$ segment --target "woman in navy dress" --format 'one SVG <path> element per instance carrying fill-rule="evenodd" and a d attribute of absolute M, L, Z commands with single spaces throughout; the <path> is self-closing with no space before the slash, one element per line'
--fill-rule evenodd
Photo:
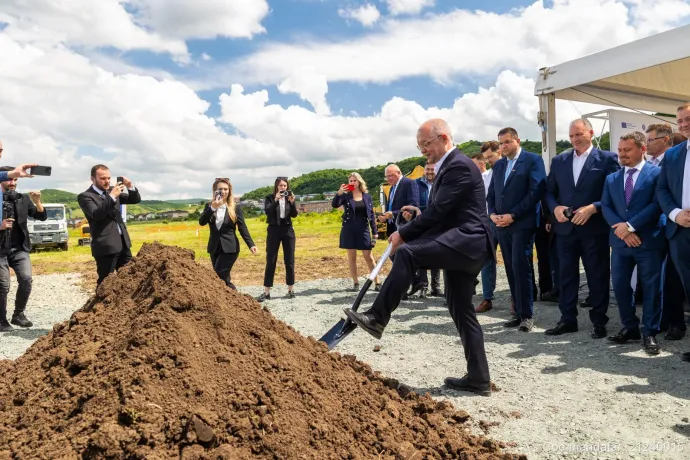
<path fill-rule="evenodd" d="M 358 250 L 361 251 L 370 272 L 374 270 L 375 262 L 371 251 L 376 242 L 377 230 L 372 198 L 367 192 L 366 182 L 362 178 L 359 173 L 354 172 L 349 175 L 348 185 L 342 185 L 332 202 L 332 208 L 344 207 L 339 248 L 347 250 L 349 270 L 354 283 L 353 290 L 358 291 L 359 287 L 356 258 Z M 377 278 L 375 282 L 375 290 L 379 291 L 380 285 Z"/>

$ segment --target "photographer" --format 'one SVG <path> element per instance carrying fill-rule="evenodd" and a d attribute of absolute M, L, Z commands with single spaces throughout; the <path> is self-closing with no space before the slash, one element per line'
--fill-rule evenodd
<path fill-rule="evenodd" d="M 376 221 L 372 198 L 367 192 L 367 186 L 360 174 L 354 172 L 349 175 L 348 185 L 342 184 L 332 202 L 332 208 L 344 207 L 339 248 L 347 250 L 349 270 L 354 283 L 353 291 L 359 291 L 356 257 L 358 250 L 361 250 L 365 261 L 370 271 L 373 271 L 375 264 L 371 251 L 376 243 L 377 234 Z M 376 278 L 375 283 L 375 291 L 379 290 L 380 284 Z"/>
<path fill-rule="evenodd" d="M 78 202 L 89 224 L 92 237 L 91 252 L 96 261 L 98 277 L 96 285 L 100 285 L 104 278 L 119 269 L 131 260 L 131 243 L 128 232 L 120 211 L 120 204 L 136 204 L 141 201 L 140 194 L 129 179 L 125 177 L 113 187 L 110 187 L 111 177 L 109 168 L 101 163 L 92 167 L 91 172 L 92 186 L 78 195 Z"/>
<path fill-rule="evenodd" d="M 239 255 L 240 246 L 236 234 L 238 229 L 243 239 L 253 254 L 257 254 L 257 248 L 252 240 L 244 220 L 241 208 L 235 204 L 231 184 L 228 178 L 216 178 L 212 186 L 213 196 L 213 201 L 206 204 L 204 210 L 199 219 L 199 225 L 203 226 L 208 224 L 210 229 L 209 239 L 207 248 L 214 269 L 217 274 L 231 289 L 236 290 L 235 286 L 231 281 L 231 270 Z"/>
<path fill-rule="evenodd" d="M 0 333 L 12 330 L 10 323 L 21 327 L 30 327 L 34 325 L 25 315 L 25 311 L 32 288 L 32 269 L 29 254 L 31 250 L 31 244 L 27 224 L 28 216 L 44 222 L 48 217 L 42 205 L 40 191 L 30 191 L 28 197 L 16 192 L 17 178 L 11 178 L 0 183 L 0 189 L 3 195 L 3 219 L 0 225 Z M 15 308 L 10 322 L 7 321 L 7 301 L 10 285 L 10 268 L 14 270 L 18 283 L 18 287 L 15 300 Z M 0 167 L 0 173 L 6 173 L 14 169 L 10 167 Z"/>
<path fill-rule="evenodd" d="M 264 210 L 267 216 L 268 227 L 267 232 L 267 246 L 266 265 L 264 279 L 264 292 L 256 299 L 260 302 L 271 299 L 270 290 L 273 284 L 279 248 L 282 242 L 288 290 L 287 298 L 295 298 L 293 290 L 294 280 L 294 268 L 295 236 L 291 219 L 297 216 L 298 212 L 294 203 L 295 199 L 294 194 L 290 191 L 287 177 L 279 177 L 275 180 L 273 193 L 265 198 Z"/>
<path fill-rule="evenodd" d="M 27 173 L 27 169 L 37 166 L 37 164 L 22 164 L 14 168 L 11 168 L 0 171 L 0 182 L 6 181 L 10 179 L 23 178 L 29 178 L 34 177 L 29 173 Z M 0 140 L 0 159 L 4 151 L 3 145 Z M 2 207 L 0 207 L 0 220 L 2 220 Z M 0 201 L 2 201 L 2 191 L 0 191 Z"/>

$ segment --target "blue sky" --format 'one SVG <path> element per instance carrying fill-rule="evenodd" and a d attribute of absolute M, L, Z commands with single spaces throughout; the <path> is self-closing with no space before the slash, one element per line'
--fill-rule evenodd
<path fill-rule="evenodd" d="M 5 148 L 2 162 L 34 161 L 53 166 L 53 177 L 32 179 L 31 185 L 79 192 L 89 186 L 88 171 L 94 163 L 106 162 L 115 175 L 131 176 L 147 199 L 204 197 L 214 176 L 230 176 L 238 194 L 268 184 L 278 175 L 294 176 L 323 168 L 359 169 L 419 155 L 414 147 L 416 127 L 427 118 L 440 117 L 449 121 L 456 141 L 493 139 L 500 128 L 511 125 L 525 138 L 538 139 L 537 100 L 533 93 L 537 70 L 690 22 L 690 0 L 560 0 L 547 2 L 418 0 L 264 0 L 211 1 L 117 0 L 54 2 L 50 0 L 4 0 L 0 9 L 0 107 L 0 138 Z M 559 102 L 558 137 L 564 138 L 568 120 L 601 107 Z"/>

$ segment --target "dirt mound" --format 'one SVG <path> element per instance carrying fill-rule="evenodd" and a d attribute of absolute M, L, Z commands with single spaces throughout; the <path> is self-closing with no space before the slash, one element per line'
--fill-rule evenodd
<path fill-rule="evenodd" d="M 396 381 L 384 378 L 353 358 L 326 351 L 325 345 L 303 336 L 275 318 L 250 297 L 228 289 L 211 270 L 195 263 L 191 251 L 148 243 L 127 267 L 106 279 L 97 292 L 69 321 L 55 326 L 53 332 L 41 338 L 16 362 L 0 360 L 0 458 L 244 459 L 249 458 L 295 459 L 440 458 L 509 458 L 493 440 L 468 435 L 463 424 L 469 416 L 445 403 L 399 389 Z"/>

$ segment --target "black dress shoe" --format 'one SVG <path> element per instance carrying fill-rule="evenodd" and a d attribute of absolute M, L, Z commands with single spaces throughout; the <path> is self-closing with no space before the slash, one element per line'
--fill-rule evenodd
<path fill-rule="evenodd" d="M 13 330 L 13 329 L 9 322 L 5 319 L 1 320 L 0 321 L 0 332 L 8 332 Z"/>
<path fill-rule="evenodd" d="M 444 384 L 448 387 L 455 390 L 471 392 L 478 394 L 482 396 L 491 396 L 491 388 L 490 383 L 478 383 L 470 382 L 466 375 L 465 377 L 460 378 L 448 377 L 444 379 Z"/>
<path fill-rule="evenodd" d="M 520 326 L 521 322 L 522 321 L 518 318 L 516 317 L 503 324 L 503 327 L 510 328 L 516 327 Z"/>
<path fill-rule="evenodd" d="M 540 299 L 544 302 L 551 302 L 558 303 L 559 297 L 559 291 L 555 289 L 544 293 L 542 293 Z"/>
<path fill-rule="evenodd" d="M 421 284 L 413 285 L 411 289 L 407 294 L 408 297 L 412 297 L 415 293 L 424 289 L 424 284 L 420 283 Z"/>
<path fill-rule="evenodd" d="M 619 344 L 624 344 L 632 340 L 638 341 L 641 339 L 641 335 L 639 329 L 629 329 L 623 328 L 619 333 L 613 336 L 609 336 L 608 339 L 610 341 Z"/>
<path fill-rule="evenodd" d="M 381 339 L 384 327 L 377 322 L 372 313 L 362 313 L 356 312 L 349 308 L 344 309 L 345 314 L 355 323 L 375 338 L 377 339 Z"/>
<path fill-rule="evenodd" d="M 690 362 L 690 352 L 683 352 L 681 356 L 683 361 Z"/>
<path fill-rule="evenodd" d="M 33 323 L 27 318 L 23 312 L 14 315 L 13 316 L 10 322 L 11 324 L 19 326 L 24 328 L 28 328 L 33 326 Z"/>
<path fill-rule="evenodd" d="M 645 336 L 643 340 L 644 348 L 647 353 L 652 355 L 656 355 L 660 353 L 660 346 L 658 342 L 654 336 Z"/>
<path fill-rule="evenodd" d="M 670 327 L 668 331 L 664 336 L 665 340 L 681 340 L 685 335 L 685 329 L 682 329 L 674 327 Z"/>
<path fill-rule="evenodd" d="M 577 323 L 567 323 L 559 322 L 554 328 L 546 330 L 544 334 L 554 336 L 561 335 L 567 333 L 573 333 L 578 332 L 578 327 Z"/>
<path fill-rule="evenodd" d="M 607 330 L 605 326 L 595 325 L 590 335 L 593 339 L 597 339 L 604 338 L 607 336 Z"/>

